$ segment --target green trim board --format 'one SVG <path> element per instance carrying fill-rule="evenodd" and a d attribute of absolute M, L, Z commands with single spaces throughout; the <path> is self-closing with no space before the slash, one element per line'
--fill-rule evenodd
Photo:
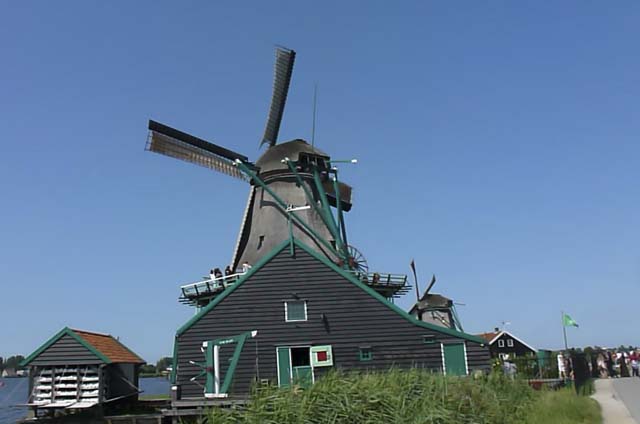
<path fill-rule="evenodd" d="M 110 364 L 111 360 L 106 357 L 99 351 L 71 329 L 67 327 L 65 327 L 53 336 L 20 363 L 22 367 L 26 366 L 34 360 L 47 349 L 55 343 L 66 334 L 78 342 L 92 353 L 99 359 L 106 364 Z"/>
<path fill-rule="evenodd" d="M 355 276 L 339 267 L 325 256 L 307 246 L 296 238 L 293 239 L 294 244 L 324 264 L 380 302 L 414 325 L 444 334 L 471 341 L 482 345 L 486 345 L 486 340 L 472 335 L 455 330 L 420 321 L 383 297 L 374 290 L 358 280 Z M 177 330 L 176 337 L 180 336 L 228 296 L 232 293 L 259 270 L 290 244 L 290 240 L 285 240 L 266 255 L 232 286 L 228 288 L 223 292 L 212 302 L 202 309 L 182 326 Z"/>
<path fill-rule="evenodd" d="M 173 353 L 172 357 L 173 359 L 172 368 L 170 376 L 170 383 L 175 386 L 177 379 L 177 371 L 178 361 L 177 363 L 178 357 L 178 342 L 177 337 L 178 336 L 174 337 Z"/>

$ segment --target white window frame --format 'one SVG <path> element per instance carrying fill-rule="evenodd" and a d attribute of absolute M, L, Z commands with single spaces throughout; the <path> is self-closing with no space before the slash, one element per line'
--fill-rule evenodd
<path fill-rule="evenodd" d="M 505 345 L 504 340 L 500 339 L 499 341 L 498 339 L 498 347 L 501 348 L 505 347 Z"/>
<path fill-rule="evenodd" d="M 307 301 L 305 300 L 294 300 L 292 301 L 285 301 L 284 304 L 285 322 L 304 322 L 308 320 L 307 305 Z M 291 319 L 293 320 L 288 319 L 288 303 L 290 302 L 303 302 L 304 304 L 304 319 Z"/>
<path fill-rule="evenodd" d="M 508 339 L 507 342 L 507 347 L 514 347 L 514 340 L 512 339 Z"/>

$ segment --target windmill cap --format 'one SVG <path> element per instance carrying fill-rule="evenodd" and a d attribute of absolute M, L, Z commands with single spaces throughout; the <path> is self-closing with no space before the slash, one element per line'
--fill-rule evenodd
<path fill-rule="evenodd" d="M 263 155 L 256 161 L 256 166 L 259 167 L 261 172 L 288 169 L 287 165 L 282 163 L 282 161 L 285 157 L 290 159 L 292 161 L 298 161 L 300 153 L 305 153 L 317 155 L 329 159 L 329 155 L 322 151 L 312 146 L 303 139 L 297 139 L 283 143 L 280 143 L 267 149 Z"/>

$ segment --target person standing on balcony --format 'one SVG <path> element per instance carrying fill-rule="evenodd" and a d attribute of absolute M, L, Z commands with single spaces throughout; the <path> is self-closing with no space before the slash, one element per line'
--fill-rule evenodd
<path fill-rule="evenodd" d="M 223 276 L 222 272 L 219 268 L 215 268 L 213 272 L 214 274 L 215 279 L 221 278 Z"/>
<path fill-rule="evenodd" d="M 233 272 L 230 267 L 231 266 L 226 266 L 225 271 L 225 276 L 228 276 L 233 274 Z"/>
<path fill-rule="evenodd" d="M 242 265 L 242 272 L 244 273 L 248 272 L 251 268 L 251 266 L 246 260 Z"/>

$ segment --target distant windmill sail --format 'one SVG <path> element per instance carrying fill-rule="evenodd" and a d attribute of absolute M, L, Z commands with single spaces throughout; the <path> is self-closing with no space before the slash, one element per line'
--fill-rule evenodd
<path fill-rule="evenodd" d="M 285 106 L 289 88 L 296 54 L 295 51 L 281 47 L 276 48 L 276 56 L 273 91 L 270 109 L 264 134 L 261 145 L 266 144 L 270 147 L 276 144 Z"/>
<path fill-rule="evenodd" d="M 430 283 L 425 292 L 425 296 L 427 295 L 435 283 L 436 281 L 436 277 L 437 276 L 433 275 Z"/>
<path fill-rule="evenodd" d="M 420 303 L 419 287 L 415 265 L 415 262 L 413 258 L 410 264 L 413 273 L 415 286 L 417 303 L 416 305 L 419 307 L 418 303 Z"/>

